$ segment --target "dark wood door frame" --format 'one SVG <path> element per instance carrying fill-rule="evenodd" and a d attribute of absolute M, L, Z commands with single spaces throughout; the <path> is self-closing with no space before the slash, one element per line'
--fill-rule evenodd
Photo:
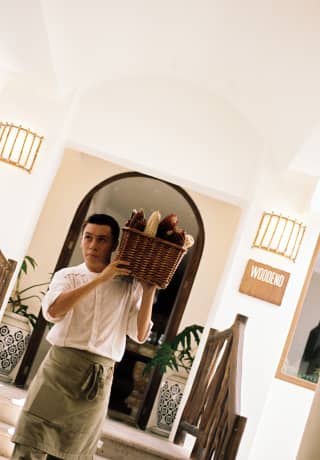
<path fill-rule="evenodd" d="M 86 216 L 93 196 L 100 189 L 111 183 L 125 178 L 134 177 L 148 178 L 165 183 L 183 196 L 190 206 L 193 212 L 197 222 L 199 230 L 191 256 L 186 266 L 183 276 L 167 326 L 165 333 L 166 339 L 170 340 L 176 335 L 194 280 L 200 261 L 204 245 L 204 228 L 202 218 L 196 205 L 192 199 L 184 189 L 174 184 L 162 180 L 155 177 L 135 172 L 128 172 L 115 175 L 96 185 L 84 198 L 81 202 L 76 212 L 71 224 L 61 252 L 54 270 L 54 272 L 68 265 L 81 230 L 81 226 Z M 29 374 L 39 346 L 46 329 L 47 323 L 43 316 L 41 311 L 37 322 L 32 334 L 29 344 L 18 373 L 16 377 L 15 384 L 20 387 L 25 385 L 27 378 Z M 141 428 L 145 428 L 161 381 L 161 376 L 158 371 L 154 371 L 151 376 L 142 407 L 138 415 L 138 424 Z"/>

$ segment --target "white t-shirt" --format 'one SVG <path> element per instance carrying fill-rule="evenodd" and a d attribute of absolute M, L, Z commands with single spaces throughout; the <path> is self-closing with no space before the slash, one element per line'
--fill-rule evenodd
<path fill-rule="evenodd" d="M 50 284 L 49 289 L 44 298 L 42 304 L 43 316 L 49 321 L 55 323 L 47 336 L 47 340 L 54 345 L 81 349 L 107 357 L 115 361 L 120 361 L 125 351 L 126 335 L 141 344 L 137 337 L 137 315 L 140 307 L 143 289 L 141 285 L 136 279 L 127 277 L 116 277 L 109 281 L 100 284 L 93 289 L 62 317 L 54 319 L 48 312 L 48 308 L 62 292 L 82 285 L 95 278 L 99 274 L 89 271 L 86 265 L 83 263 L 77 266 L 65 268 L 55 273 Z M 152 322 L 149 323 L 149 333 L 152 327 Z"/>

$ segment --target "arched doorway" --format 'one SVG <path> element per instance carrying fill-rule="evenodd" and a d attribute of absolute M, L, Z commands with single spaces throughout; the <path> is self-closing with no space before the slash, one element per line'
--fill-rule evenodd
<path fill-rule="evenodd" d="M 185 308 L 202 253 L 204 242 L 204 231 L 203 224 L 199 211 L 190 196 L 180 187 L 150 176 L 134 172 L 114 175 L 98 184 L 83 198 L 74 216 L 54 271 L 66 266 L 78 264 L 82 259 L 78 243 L 81 231 L 81 225 L 86 216 L 94 212 L 104 212 L 113 215 L 122 226 L 130 215 L 133 208 L 142 207 L 148 216 L 154 209 L 159 209 L 163 216 L 174 211 L 179 216 L 180 226 L 184 228 L 195 237 L 195 244 L 184 259 L 167 289 L 159 291 L 154 308 L 154 328 L 158 339 L 161 335 L 169 339 L 175 336 Z M 143 397 L 135 414 L 135 421 L 141 428 L 145 427 L 162 377 L 155 371 L 150 376 L 143 393 Z M 16 379 L 16 383 L 20 386 L 24 384 L 46 327 L 46 323 L 41 314 L 31 339 L 29 347 Z M 138 361 L 144 359 L 140 354 L 132 351 L 128 344 L 124 360 L 125 364 L 124 368 L 133 370 L 134 360 Z M 114 401 L 112 395 L 110 406 L 117 410 L 117 405 Z M 126 376 L 123 380 L 129 381 L 131 376 Z M 122 408 L 118 405 L 118 411 Z"/>

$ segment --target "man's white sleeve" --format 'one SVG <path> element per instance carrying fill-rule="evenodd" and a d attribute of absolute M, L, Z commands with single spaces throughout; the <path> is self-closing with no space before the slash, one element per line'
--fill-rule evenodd
<path fill-rule="evenodd" d="M 50 322 L 54 323 L 59 321 L 65 316 L 57 317 L 53 317 L 49 314 L 48 310 L 51 304 L 52 305 L 59 295 L 67 290 L 71 289 L 72 287 L 70 279 L 63 269 L 55 273 L 50 283 L 49 288 L 47 292 L 42 301 L 42 312 L 45 319 Z"/>

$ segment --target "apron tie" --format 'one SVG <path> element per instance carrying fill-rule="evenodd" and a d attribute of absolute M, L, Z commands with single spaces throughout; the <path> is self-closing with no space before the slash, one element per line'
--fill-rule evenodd
<path fill-rule="evenodd" d="M 97 363 L 93 363 L 90 367 L 87 374 L 85 379 L 81 387 L 82 392 L 84 393 L 87 400 L 93 400 L 96 398 L 99 386 L 103 385 L 102 384 L 104 368 L 101 364 Z"/>

